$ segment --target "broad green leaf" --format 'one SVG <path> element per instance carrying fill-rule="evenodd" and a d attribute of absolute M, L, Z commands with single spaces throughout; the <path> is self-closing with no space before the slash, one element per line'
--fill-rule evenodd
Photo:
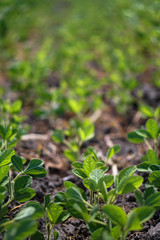
<path fill-rule="evenodd" d="M 95 181 L 96 184 L 98 184 L 98 180 L 99 181 L 102 176 L 103 178 L 104 173 L 103 170 L 99 169 L 95 169 L 90 173 L 89 178 Z"/>
<path fill-rule="evenodd" d="M 139 176 L 131 176 L 127 177 L 124 177 L 120 182 L 118 186 L 118 194 L 126 194 L 133 191 L 141 186 L 141 185 L 143 181 L 143 177 Z"/>
<path fill-rule="evenodd" d="M 51 194 L 46 194 L 44 199 L 44 203 L 45 207 L 46 208 L 51 201 Z"/>
<path fill-rule="evenodd" d="M 69 160 L 72 162 L 79 160 L 78 159 L 78 152 L 74 151 L 73 151 L 70 149 L 66 149 L 64 152 L 64 156 Z"/>
<path fill-rule="evenodd" d="M 72 172 L 77 176 L 82 179 L 88 178 L 87 177 L 87 176 L 84 171 L 85 170 L 78 168 L 80 169 L 73 169 Z"/>
<path fill-rule="evenodd" d="M 156 139 L 159 131 L 159 127 L 157 123 L 154 119 L 149 119 L 146 123 L 146 128 L 149 133 L 152 137 L 152 138 Z"/>
<path fill-rule="evenodd" d="M 0 126 L 0 135 L 4 140 L 5 136 L 5 129 L 1 124 Z"/>
<path fill-rule="evenodd" d="M 35 169 L 37 169 L 37 167 L 41 167 L 43 164 L 42 160 L 38 159 L 32 159 L 27 166 L 24 171 L 26 173 Z"/>
<path fill-rule="evenodd" d="M 107 205 L 103 207 L 102 206 L 102 210 L 114 224 L 117 224 L 121 226 L 121 227 L 125 227 L 125 225 L 127 221 L 127 217 L 125 212 L 121 207 L 114 205 L 108 204 L 110 205 Z"/>
<path fill-rule="evenodd" d="M 33 234 L 30 238 L 30 240 L 45 240 L 44 236 L 43 235 L 40 231 L 36 231 L 35 234 Z"/>
<path fill-rule="evenodd" d="M 157 187 L 159 187 L 160 185 L 160 171 L 154 171 L 149 175 L 148 179 L 150 183 Z"/>
<path fill-rule="evenodd" d="M 58 235 L 59 235 L 57 231 L 55 231 L 53 232 L 54 240 L 58 240 Z"/>
<path fill-rule="evenodd" d="M 144 104 L 139 106 L 141 107 L 139 109 L 140 111 L 144 116 L 149 118 L 154 116 L 154 112 L 153 108 L 148 105 Z"/>
<path fill-rule="evenodd" d="M 83 166 L 82 162 L 77 161 L 72 163 L 72 167 L 77 168 L 83 168 Z"/>
<path fill-rule="evenodd" d="M 2 152 L 0 156 L 0 167 L 4 166 L 11 163 L 11 158 L 15 153 L 14 149 L 10 148 L 12 149 L 8 149 Z"/>
<path fill-rule="evenodd" d="M 67 200 L 66 206 L 67 210 L 71 213 L 72 216 L 77 218 L 84 219 L 85 221 L 89 220 L 90 217 L 89 217 L 87 209 L 85 205 L 82 201 L 77 199 L 71 198 L 68 202 Z"/>
<path fill-rule="evenodd" d="M 113 240 L 112 236 L 108 233 L 110 232 L 108 232 L 103 228 L 99 228 L 95 231 L 94 231 L 92 235 L 90 240 L 99 240 L 97 239 L 106 240 Z"/>
<path fill-rule="evenodd" d="M 141 230 L 142 228 L 140 220 L 137 215 L 136 212 L 132 211 L 128 214 L 127 219 L 126 227 L 127 231 L 130 231 Z"/>
<path fill-rule="evenodd" d="M 31 207 L 32 207 L 36 210 L 35 211 L 32 215 L 32 219 L 38 219 L 42 217 L 43 217 L 44 213 L 45 213 L 43 205 L 40 203 L 35 201 L 31 201 L 27 203 L 23 208 L 24 209 Z"/>
<path fill-rule="evenodd" d="M 42 178 L 47 175 L 45 174 L 47 173 L 45 169 L 44 169 L 42 165 L 44 163 L 40 160 L 38 159 L 34 159 L 30 161 L 28 165 L 24 171 L 24 173 L 25 173 L 32 176 Z"/>
<path fill-rule="evenodd" d="M 121 235 L 121 227 L 118 225 L 114 227 L 111 229 L 111 235 L 113 238 L 114 239 L 119 239 Z"/>
<path fill-rule="evenodd" d="M 144 141 L 144 137 L 138 134 L 139 133 L 135 131 L 131 131 L 133 132 L 128 133 L 127 137 L 130 142 L 137 144 L 142 143 Z"/>
<path fill-rule="evenodd" d="M 38 224 L 35 220 L 29 219 L 25 219 L 27 220 L 18 221 L 17 223 L 11 224 L 12 225 L 8 228 L 7 233 L 4 239 L 5 240 L 12 240 L 10 239 L 19 240 L 24 240 L 28 238 L 30 236 L 35 233 L 38 226 Z"/>
<path fill-rule="evenodd" d="M 97 162 L 93 157 L 89 155 L 89 157 L 88 155 L 84 161 L 83 166 L 83 167 L 86 175 L 89 176 L 89 175 L 92 171 L 93 170 L 96 168 L 96 162 Z"/>
<path fill-rule="evenodd" d="M 119 183 L 124 177 L 128 176 L 132 176 L 135 172 L 137 168 L 135 167 L 137 166 L 132 166 L 128 167 L 120 171 L 118 178 Z"/>
<path fill-rule="evenodd" d="M 136 200 L 139 206 L 143 206 L 144 202 L 143 196 L 142 192 L 138 189 L 137 190 L 136 188 L 135 193 Z"/>
<path fill-rule="evenodd" d="M 48 216 L 49 219 L 52 224 L 57 224 L 57 221 L 60 215 L 63 211 L 63 207 L 62 207 L 56 203 L 52 202 L 50 202 L 47 207 L 46 209 Z"/>
<path fill-rule="evenodd" d="M 104 181 L 106 188 L 109 188 L 114 182 L 114 177 L 111 175 L 106 175 L 104 176 L 100 179 L 98 184 L 100 189 L 102 184 Z"/>
<path fill-rule="evenodd" d="M 13 155 L 11 158 L 11 161 L 14 166 L 17 170 L 21 172 L 23 169 L 23 163 L 21 158 L 17 155 Z"/>
<path fill-rule="evenodd" d="M 23 189 L 30 186 L 32 182 L 32 177 L 30 176 L 25 175 L 23 176 L 22 176 L 16 179 L 18 180 L 15 181 L 14 188 L 15 192 L 17 192 L 21 189 Z"/>
<path fill-rule="evenodd" d="M 31 188 L 27 187 L 23 189 L 21 189 L 16 193 L 14 198 L 15 200 L 16 201 L 21 202 L 25 202 L 29 200 L 35 196 L 36 194 L 34 190 Z"/>
<path fill-rule="evenodd" d="M 7 164 L 6 166 L 0 167 L 0 182 L 5 178 L 9 171 L 9 167 Z"/>
<path fill-rule="evenodd" d="M 59 216 L 56 222 L 56 224 L 60 223 L 66 220 L 70 215 L 70 214 L 67 210 L 63 210 Z"/>
<path fill-rule="evenodd" d="M 110 150 L 107 151 L 107 159 L 111 159 L 113 156 L 119 152 L 121 148 L 120 145 L 117 144 L 112 147 L 108 149 Z"/>
<path fill-rule="evenodd" d="M 73 183 L 69 181 L 65 181 L 64 184 L 64 185 L 66 189 L 72 187 L 77 187 L 76 184 Z"/>
<path fill-rule="evenodd" d="M 147 155 L 148 161 L 152 163 L 153 164 L 159 164 L 160 162 L 158 159 L 157 155 L 153 150 L 149 149 L 147 152 Z"/>
<path fill-rule="evenodd" d="M 98 191 L 98 186 L 93 179 L 87 178 L 86 177 L 83 181 L 84 186 L 91 191 L 95 191 L 94 192 Z"/>
<path fill-rule="evenodd" d="M 155 190 L 154 186 L 149 186 L 148 188 L 147 186 L 144 192 L 144 199 L 147 199 L 148 197 L 156 192 L 156 188 Z"/>
<path fill-rule="evenodd" d="M 155 212 L 154 208 L 152 207 L 147 206 L 144 206 L 136 208 L 133 210 L 132 211 L 136 213 L 140 222 L 141 223 L 142 223 L 149 220 L 153 215 Z"/>
<path fill-rule="evenodd" d="M 149 170 L 150 163 L 149 165 L 148 161 L 147 161 L 145 162 L 144 162 L 140 164 L 137 166 L 137 170 L 141 172 L 148 172 Z"/>
<path fill-rule="evenodd" d="M 31 217 L 31 219 L 36 210 L 35 207 L 29 206 L 24 208 L 16 215 L 17 216 L 13 219 L 16 221 L 19 221 L 24 219 L 27 218 Z"/>
<path fill-rule="evenodd" d="M 66 200 L 65 193 L 63 192 L 59 192 L 55 195 L 54 200 L 54 202 L 58 204 L 63 204 L 63 206 L 66 202 Z"/>
<path fill-rule="evenodd" d="M 66 197 L 68 198 L 72 198 L 76 199 L 83 200 L 83 198 L 81 193 L 79 189 L 80 188 L 73 187 L 71 187 L 67 189 L 65 193 Z"/>
<path fill-rule="evenodd" d="M 64 139 L 64 135 L 62 131 L 63 130 L 56 129 L 58 130 L 56 130 L 53 132 L 51 137 L 53 141 L 57 142 L 58 143 L 62 143 Z"/>
<path fill-rule="evenodd" d="M 160 208 L 160 192 L 155 192 L 157 193 L 154 193 L 147 197 L 147 199 L 145 201 L 145 205 L 153 207 L 154 207 L 158 208 L 156 207 Z"/>

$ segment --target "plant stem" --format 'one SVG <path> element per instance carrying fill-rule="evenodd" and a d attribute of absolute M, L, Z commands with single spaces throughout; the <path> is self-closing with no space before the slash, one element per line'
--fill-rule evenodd
<path fill-rule="evenodd" d="M 153 150 L 152 147 L 149 142 L 145 139 L 144 141 L 148 148 Z"/>
<path fill-rule="evenodd" d="M 100 221 L 101 220 L 93 219 L 92 222 L 99 224 L 103 226 L 107 227 L 105 223 Z"/>
<path fill-rule="evenodd" d="M 93 208 L 93 206 L 89 203 L 83 199 L 83 202 L 90 207 Z"/>

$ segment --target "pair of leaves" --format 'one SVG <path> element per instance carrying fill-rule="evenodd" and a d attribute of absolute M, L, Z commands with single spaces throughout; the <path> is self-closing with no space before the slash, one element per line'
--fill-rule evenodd
<path fill-rule="evenodd" d="M 142 143 L 145 139 L 149 139 L 154 138 L 152 139 L 157 139 L 158 135 L 159 135 L 160 131 L 158 124 L 154 119 L 149 119 L 146 123 L 146 130 L 144 130 L 140 129 L 129 133 L 128 136 L 127 135 L 129 141 L 133 143 Z"/>
<path fill-rule="evenodd" d="M 80 162 L 76 162 L 71 165 L 76 168 L 71 171 L 74 173 L 74 174 L 82 179 L 84 179 L 88 177 L 89 177 L 90 174 L 93 170 L 98 169 L 102 169 L 103 171 L 103 173 L 108 170 L 108 167 L 104 166 L 104 162 L 100 162 L 95 158 L 92 156 L 90 155 L 86 157 L 83 164 Z"/>
<path fill-rule="evenodd" d="M 153 207 L 144 206 L 142 207 L 136 208 L 129 213 L 128 216 L 127 216 L 125 212 L 121 207 L 114 205 L 107 205 L 103 207 L 102 210 L 108 217 L 113 223 L 119 226 L 124 229 L 124 228 L 128 231 L 138 230 L 142 229 L 142 228 L 141 224 L 146 221 L 150 219 L 153 215 L 155 211 Z"/>
<path fill-rule="evenodd" d="M 136 170 L 136 166 L 132 166 L 127 168 L 126 168 L 122 170 L 121 171 L 116 179 L 116 190 L 117 194 L 126 194 L 133 191 L 133 190 L 137 189 L 141 185 L 143 181 L 143 177 L 139 176 L 133 176 L 133 175 Z"/>

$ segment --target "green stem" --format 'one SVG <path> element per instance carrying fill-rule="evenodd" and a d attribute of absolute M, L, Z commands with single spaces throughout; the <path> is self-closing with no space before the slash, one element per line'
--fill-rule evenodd
<path fill-rule="evenodd" d="M 90 194 L 90 204 L 92 204 L 93 198 L 93 191 L 91 191 Z"/>
<path fill-rule="evenodd" d="M 3 208 L 7 206 L 8 205 L 10 204 L 8 203 L 11 203 L 13 199 L 10 198 L 2 207 Z"/>
<path fill-rule="evenodd" d="M 93 219 L 92 222 L 99 224 L 106 227 L 107 225 L 103 222 L 99 221 L 101 220 Z"/>
<path fill-rule="evenodd" d="M 23 171 L 18 174 L 17 175 L 12 181 L 13 184 L 21 174 L 22 175 L 24 172 Z"/>
<path fill-rule="evenodd" d="M 83 199 L 83 202 L 90 207 L 93 208 L 93 206 L 89 203 Z"/>
<path fill-rule="evenodd" d="M 145 139 L 144 141 L 148 148 L 153 150 L 153 149 L 149 142 Z"/>

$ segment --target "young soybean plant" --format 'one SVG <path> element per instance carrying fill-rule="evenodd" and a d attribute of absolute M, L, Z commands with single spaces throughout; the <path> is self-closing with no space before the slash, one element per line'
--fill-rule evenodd
<path fill-rule="evenodd" d="M 145 156 L 142 157 L 142 163 L 138 165 L 137 169 L 139 170 L 137 171 L 146 171 L 150 173 L 148 179 L 151 185 L 153 185 L 156 187 L 160 187 L 160 166 L 159 151 L 158 147 L 159 143 L 160 129 L 160 125 L 153 119 L 149 119 L 148 121 L 147 119 L 146 126 L 145 124 L 146 129 L 139 129 L 128 134 L 128 140 L 133 143 L 139 144 L 140 143 L 145 142 L 148 147 L 148 150 Z M 149 141 L 150 139 L 152 143 L 153 141 L 152 146 Z"/>
<path fill-rule="evenodd" d="M 64 150 L 64 154 L 66 158 L 73 162 L 78 160 L 80 156 L 80 149 L 82 145 L 84 142 L 89 140 L 94 137 L 94 125 L 88 120 L 84 120 L 83 122 L 79 122 L 75 120 L 73 121 L 72 121 L 71 125 L 68 129 L 63 132 L 62 130 L 58 129 L 53 132 L 52 136 L 52 140 L 58 143 L 62 143 L 68 148 Z"/>
<path fill-rule="evenodd" d="M 24 235 L 21 239 L 24 239 L 29 236 L 33 234 L 36 230 L 37 222 L 36 224 L 35 219 L 41 217 L 43 213 L 41 206 L 37 202 L 25 203 L 34 197 L 36 193 L 30 186 L 32 182 L 32 177 L 37 177 L 42 178 L 46 175 L 46 171 L 43 167 L 43 162 L 38 159 L 34 159 L 30 161 L 26 168 L 23 167 L 23 159 L 15 154 L 15 152 L 12 148 L 1 152 L 0 159 L 0 231 L 2 232 L 7 229 L 7 234 L 5 240 L 12 239 L 9 237 L 16 237 L 13 239 L 19 239 L 17 235 L 21 233 L 20 229 L 23 229 Z M 12 201 L 16 201 L 25 204 L 26 209 L 21 211 L 13 220 L 9 220 L 8 215 L 9 212 L 8 207 Z M 18 173 L 15 178 L 11 177 L 11 168 L 14 168 L 15 172 L 19 172 Z M 30 218 L 35 221 L 29 221 Z M 30 225 L 31 229 L 28 229 Z M 38 212 L 36 211 L 38 207 Z M 15 229 L 13 232 L 13 227 Z M 14 209 L 9 210 L 13 211 Z"/>
<path fill-rule="evenodd" d="M 143 177 L 132 175 L 136 172 L 136 167 L 132 166 L 124 169 L 120 171 L 119 175 L 115 177 L 106 173 L 108 168 L 103 161 L 99 161 L 95 153 L 85 158 L 84 163 L 79 162 L 75 162 L 72 164 L 74 168 L 73 171 L 74 174 L 82 179 L 84 185 L 89 191 L 89 196 L 87 196 L 85 192 L 74 184 L 70 182 L 64 182 L 66 189 L 65 193 L 61 192 L 55 195 L 54 202 L 66 208 L 71 215 L 77 218 L 83 219 L 86 223 L 89 230 L 92 235 L 91 239 L 119 239 L 124 240 L 126 237 L 129 231 L 138 230 L 142 229 L 141 224 L 149 219 L 153 215 L 155 211 L 153 207 L 145 207 L 145 206 L 132 210 L 127 216 L 123 209 L 118 206 L 114 205 L 115 202 L 118 195 L 121 195 L 129 193 L 137 189 L 141 185 L 143 181 Z M 113 182 L 115 187 L 113 187 Z"/>

